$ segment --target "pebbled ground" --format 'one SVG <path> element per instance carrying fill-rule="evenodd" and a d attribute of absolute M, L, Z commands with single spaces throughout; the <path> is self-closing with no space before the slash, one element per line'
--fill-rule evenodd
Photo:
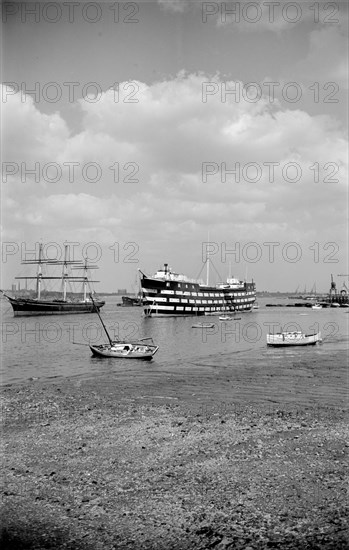
<path fill-rule="evenodd" d="M 190 401 L 187 385 L 182 375 L 173 386 L 168 380 L 163 387 L 147 385 L 142 395 L 102 378 L 98 380 L 57 380 L 51 383 L 34 381 L 25 385 L 5 387 L 2 392 L 2 549 L 84 549 L 215 550 L 288 549 L 311 550 L 343 550 L 348 548 L 348 501 L 347 484 L 349 437 L 346 412 L 343 401 L 336 406 L 334 394 L 327 393 L 324 406 L 322 397 L 310 406 L 303 405 L 307 398 L 297 375 L 297 398 L 287 404 L 275 393 L 273 403 L 254 394 L 250 384 L 251 372 L 239 371 L 239 387 L 235 394 L 217 393 L 213 388 L 224 387 L 224 380 L 217 369 L 211 379 L 212 393 L 209 392 L 209 377 L 204 380 L 206 397 L 200 399 L 200 380 L 195 380 L 195 394 Z M 337 388 L 338 369 L 328 387 Z M 292 379 L 292 368 L 286 374 Z M 171 386 L 177 389 L 169 396 Z M 315 376 L 314 392 L 318 391 Z M 343 384 L 338 390 L 344 395 Z"/>

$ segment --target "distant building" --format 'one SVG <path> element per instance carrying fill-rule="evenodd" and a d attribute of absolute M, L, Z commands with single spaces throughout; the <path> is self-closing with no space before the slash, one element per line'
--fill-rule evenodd
<path fill-rule="evenodd" d="M 128 289 L 118 289 L 117 294 L 119 295 L 123 295 L 128 293 L 127 290 Z"/>

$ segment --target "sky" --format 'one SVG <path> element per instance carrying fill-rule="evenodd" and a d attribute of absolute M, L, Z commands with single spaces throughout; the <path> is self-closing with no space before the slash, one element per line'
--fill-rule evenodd
<path fill-rule="evenodd" d="M 211 284 L 229 276 L 256 281 L 257 290 L 293 291 L 298 287 L 327 292 L 333 273 L 339 287 L 345 279 L 336 274 L 348 274 L 348 8 L 346 2 L 190 2 L 183 0 L 150 2 L 3 2 L 2 13 L 2 288 L 10 288 L 15 276 L 26 272 L 20 261 L 33 258 L 41 241 L 48 258 L 62 258 L 65 243 L 71 243 L 71 258 L 86 256 L 99 267 L 97 289 L 111 293 L 119 288 L 134 290 L 138 268 L 151 275 L 166 261 L 174 271 L 196 278 L 209 256 Z"/>

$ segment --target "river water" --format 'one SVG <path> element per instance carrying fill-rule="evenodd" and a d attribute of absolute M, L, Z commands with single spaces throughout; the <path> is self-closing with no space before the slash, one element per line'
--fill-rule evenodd
<path fill-rule="evenodd" d="M 160 348 L 151 363 L 130 361 L 126 359 L 93 358 L 87 342 L 100 343 L 108 341 L 96 314 L 29 317 L 14 317 L 10 304 L 4 298 L 0 302 L 2 321 L 2 343 L 1 384 L 6 385 L 19 383 L 31 380 L 48 380 L 64 377 L 94 377 L 100 375 L 133 372 L 137 369 L 150 369 L 170 375 L 181 371 L 185 374 L 185 368 L 214 368 L 216 364 L 221 367 L 233 365 L 235 358 L 248 369 L 262 359 L 267 363 L 276 359 L 283 361 L 295 356 L 304 360 L 328 356 L 335 363 L 336 354 L 348 350 L 348 336 L 349 308 L 329 308 L 318 310 L 295 307 L 267 307 L 266 303 L 289 304 L 294 301 L 282 298 L 259 298 L 259 308 L 251 312 L 239 314 L 240 320 L 222 322 L 216 317 L 194 317 L 144 318 L 140 307 L 126 308 L 117 306 L 119 298 L 107 296 L 102 312 L 102 317 L 112 337 L 135 339 L 150 336 Z M 300 330 L 306 333 L 321 331 L 323 340 L 321 345 L 299 348 L 267 348 L 266 343 L 266 333 L 281 330 Z M 197 322 L 214 323 L 214 328 L 196 329 L 191 326 Z"/>

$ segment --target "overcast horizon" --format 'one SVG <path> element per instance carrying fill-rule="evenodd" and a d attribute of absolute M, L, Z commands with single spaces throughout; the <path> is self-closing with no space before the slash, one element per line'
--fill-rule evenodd
<path fill-rule="evenodd" d="M 348 273 L 348 4 L 344 2 L 262 2 L 239 3 L 168 1 L 151 2 L 97 3 L 3 2 L 2 155 L 2 288 L 10 289 L 15 276 L 25 273 L 20 261 L 34 257 L 30 252 L 42 241 L 49 256 L 62 258 L 65 241 L 71 244 L 75 260 L 87 254 L 98 266 L 96 291 L 115 292 L 123 287 L 133 291 L 138 268 L 150 275 L 167 262 L 175 272 L 197 277 L 208 254 L 212 264 L 210 283 L 231 275 L 256 282 L 256 290 L 289 292 L 316 284 L 317 292 L 328 292 L 332 273 L 339 289 L 348 279 L 336 275 Z"/>

